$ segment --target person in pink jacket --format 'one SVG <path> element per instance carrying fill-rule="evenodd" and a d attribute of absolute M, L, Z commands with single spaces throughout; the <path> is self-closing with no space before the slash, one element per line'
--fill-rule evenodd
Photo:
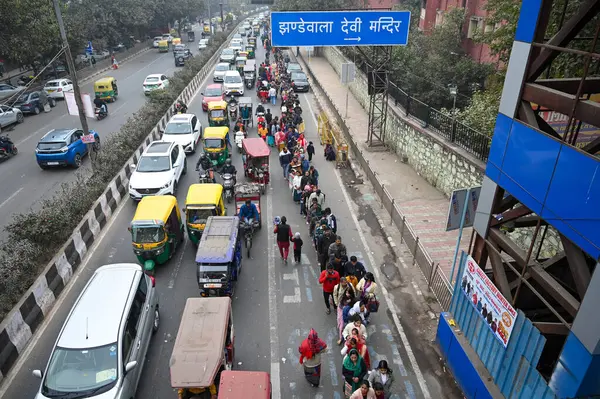
<path fill-rule="evenodd" d="M 377 397 L 374 389 L 370 387 L 370 383 L 366 380 L 365 380 L 361 382 L 360 388 L 355 391 L 349 398 L 350 399 L 377 399 Z"/>

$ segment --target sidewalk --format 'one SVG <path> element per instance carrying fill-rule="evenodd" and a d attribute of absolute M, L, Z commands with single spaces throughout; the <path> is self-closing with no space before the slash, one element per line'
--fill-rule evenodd
<path fill-rule="evenodd" d="M 348 96 L 348 111 L 345 123 L 356 145 L 363 153 L 373 171 L 394 199 L 397 206 L 405 216 L 408 223 L 425 248 L 434 263 L 438 263 L 448 278 L 452 267 L 452 262 L 458 236 L 458 231 L 446 232 L 445 230 L 449 199 L 420 176 L 408 165 L 402 163 L 397 154 L 379 149 L 373 150 L 367 146 L 368 114 L 350 92 Z M 325 58 L 311 56 L 309 65 L 305 60 L 309 59 L 303 48 L 298 61 L 305 67 L 310 69 L 320 85 L 343 116 L 345 113 L 347 89 L 340 82 L 340 77 Z M 465 229 L 461 243 L 461 249 L 467 250 L 472 229 Z"/>

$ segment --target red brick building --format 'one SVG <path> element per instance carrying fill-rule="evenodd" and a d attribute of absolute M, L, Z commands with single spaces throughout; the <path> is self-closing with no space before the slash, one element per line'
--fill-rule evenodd
<path fill-rule="evenodd" d="M 443 22 L 445 12 L 455 7 L 465 8 L 467 14 L 464 28 L 465 38 L 463 43 L 463 47 L 466 53 L 474 60 L 481 63 L 492 63 L 496 61 L 490 54 L 489 46 L 474 42 L 473 37 L 475 32 L 483 30 L 487 32 L 495 29 L 495 26 L 487 24 L 485 20 L 487 13 L 484 9 L 487 0 L 422 0 L 422 5 L 419 24 L 419 28 L 423 31 L 427 32 Z"/>

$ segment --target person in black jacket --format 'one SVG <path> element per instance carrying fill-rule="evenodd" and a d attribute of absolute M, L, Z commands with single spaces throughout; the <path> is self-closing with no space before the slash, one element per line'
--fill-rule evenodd
<path fill-rule="evenodd" d="M 349 261 L 345 263 L 343 271 L 343 276 L 354 276 L 359 282 L 363 278 L 366 273 L 366 269 L 362 263 L 358 261 L 357 256 L 351 256 Z"/>
<path fill-rule="evenodd" d="M 280 252 L 281 258 L 283 262 L 287 263 L 287 259 L 289 255 L 289 251 L 290 241 L 293 237 L 291 227 L 287 223 L 287 218 L 282 215 L 280 223 L 275 226 L 274 232 L 276 235 L 276 239 L 278 247 Z"/>
<path fill-rule="evenodd" d="M 319 240 L 317 244 L 317 249 L 321 271 L 325 270 L 329 259 L 328 251 L 331 244 L 335 243 L 336 239 L 336 235 L 327 227 L 323 235 Z"/>

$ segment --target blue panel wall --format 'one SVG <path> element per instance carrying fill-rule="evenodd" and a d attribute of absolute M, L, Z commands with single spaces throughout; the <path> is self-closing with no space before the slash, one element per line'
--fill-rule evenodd
<path fill-rule="evenodd" d="M 592 355 L 588 351 L 577 337 L 571 332 L 567 338 L 560 357 L 550 381 L 550 385 L 560 397 L 566 398 L 583 397 L 590 397 L 596 395 L 600 390 L 600 355 Z"/>
<path fill-rule="evenodd" d="M 499 114 L 496 124 L 486 171 L 487 176 L 513 195 L 533 211 L 541 216 L 596 260 L 600 257 L 600 160 L 552 138 L 543 133 L 520 122 Z"/>

